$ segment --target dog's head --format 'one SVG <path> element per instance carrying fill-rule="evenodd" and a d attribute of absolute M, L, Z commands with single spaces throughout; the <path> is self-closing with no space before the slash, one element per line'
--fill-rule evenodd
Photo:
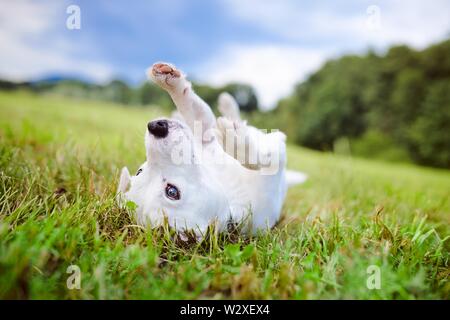
<path fill-rule="evenodd" d="M 211 167 L 196 160 L 201 156 L 201 141 L 197 141 L 189 127 L 181 121 L 170 119 L 158 119 L 148 123 L 145 135 L 145 143 L 147 160 L 138 170 L 135 175 L 131 176 L 126 168 L 122 172 L 119 189 L 122 199 L 134 202 L 137 206 L 137 215 L 138 223 L 155 227 L 161 225 L 166 218 L 170 225 L 179 231 L 189 229 L 202 234 L 216 217 L 227 217 L 228 204 L 220 185 Z"/>

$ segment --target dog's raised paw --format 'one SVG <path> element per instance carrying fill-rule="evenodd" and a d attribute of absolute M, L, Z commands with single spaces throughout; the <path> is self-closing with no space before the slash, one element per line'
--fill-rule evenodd
<path fill-rule="evenodd" d="M 247 131 L 247 126 L 246 121 L 241 121 L 237 120 L 235 121 L 225 117 L 218 117 L 217 120 L 217 125 L 218 129 L 224 133 L 230 134 L 234 136 L 239 136 L 246 135 Z"/>
<path fill-rule="evenodd" d="M 183 74 L 172 65 L 165 63 L 159 62 L 161 63 L 156 63 L 149 69 L 147 73 L 148 77 L 154 81 L 158 85 L 163 88 L 167 90 L 174 90 L 175 88 L 179 88 L 183 78 Z"/>
<path fill-rule="evenodd" d="M 232 121 L 225 117 L 219 117 L 217 120 L 217 128 L 218 134 L 217 134 L 219 141 L 226 152 L 233 156 L 234 156 L 234 152 L 235 146 L 239 148 L 239 147 L 244 148 L 247 141 L 246 137 L 248 132 L 246 122 L 244 121 Z"/>
<path fill-rule="evenodd" d="M 240 114 L 239 107 L 233 96 L 226 92 L 224 92 L 219 95 L 218 102 L 218 109 L 222 115 L 230 120 L 235 121 L 240 121 Z"/>
<path fill-rule="evenodd" d="M 181 76 L 181 74 L 175 67 L 170 65 L 166 63 L 155 63 L 152 68 L 152 73 L 154 76 L 161 75 L 170 75 L 177 78 Z"/>

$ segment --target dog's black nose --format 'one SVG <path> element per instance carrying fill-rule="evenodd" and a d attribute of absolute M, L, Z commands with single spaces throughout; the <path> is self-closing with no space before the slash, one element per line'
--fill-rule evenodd
<path fill-rule="evenodd" d="M 147 127 L 148 127 L 149 132 L 153 135 L 158 138 L 163 138 L 167 136 L 168 134 L 168 124 L 167 120 L 156 120 L 148 123 Z"/>

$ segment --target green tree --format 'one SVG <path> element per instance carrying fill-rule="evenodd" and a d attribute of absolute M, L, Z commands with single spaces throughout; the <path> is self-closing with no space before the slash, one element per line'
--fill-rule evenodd
<path fill-rule="evenodd" d="M 116 79 L 117 80 L 112 80 L 109 84 L 105 86 L 104 91 L 104 93 L 107 99 L 118 103 L 128 104 L 132 102 L 133 96 L 133 92 L 131 88 L 124 82 Z"/>
<path fill-rule="evenodd" d="M 416 161 L 422 164 L 448 168 L 450 168 L 450 78 L 433 83 L 429 88 L 421 110 L 421 114 L 417 118 L 408 131 L 408 147 L 412 155 Z"/>
<path fill-rule="evenodd" d="M 305 81 L 297 85 L 292 95 L 281 100 L 276 110 L 267 115 L 265 123 L 266 128 L 275 126 L 286 132 L 291 140 L 311 148 L 323 150 L 331 150 L 337 141 L 345 137 L 358 143 L 358 150 L 364 150 L 364 155 L 369 156 L 370 148 L 363 146 L 364 142 L 377 147 L 373 154 L 391 154 L 390 158 L 412 159 L 418 163 L 448 168 L 448 132 L 449 128 L 448 121 L 449 104 L 447 91 L 450 78 L 450 39 L 421 51 L 417 51 L 405 46 L 396 46 L 389 49 L 385 55 L 379 56 L 371 52 L 363 56 L 346 56 L 328 62 Z M 379 150 L 386 138 L 386 152 Z M 400 149 L 396 153 L 394 147 Z M 260 118 L 258 123 L 264 123 Z M 410 154 L 404 156 L 405 151 Z"/>

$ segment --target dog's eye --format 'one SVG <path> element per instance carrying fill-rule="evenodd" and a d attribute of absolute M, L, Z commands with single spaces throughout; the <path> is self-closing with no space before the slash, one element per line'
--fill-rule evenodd
<path fill-rule="evenodd" d="M 180 193 L 177 187 L 173 185 L 169 184 L 168 183 L 165 189 L 165 193 L 168 198 L 172 200 L 179 200 L 180 198 Z"/>
<path fill-rule="evenodd" d="M 137 170 L 139 171 L 136 172 L 136 176 L 137 176 L 141 173 L 143 169 L 141 168 Z"/>

